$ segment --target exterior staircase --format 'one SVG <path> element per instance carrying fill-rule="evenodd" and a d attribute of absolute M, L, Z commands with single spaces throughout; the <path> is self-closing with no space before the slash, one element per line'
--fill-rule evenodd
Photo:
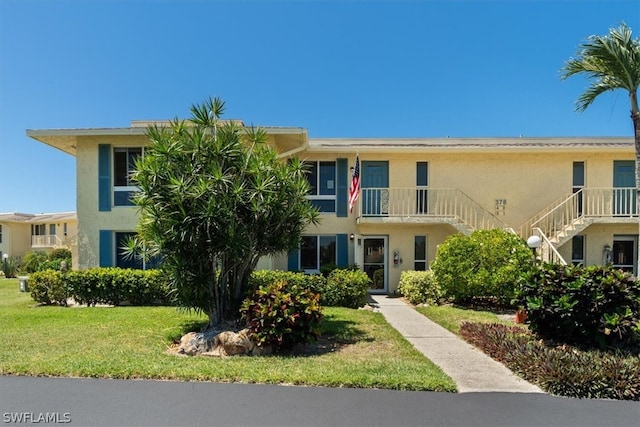
<path fill-rule="evenodd" d="M 574 193 L 563 196 L 544 209 L 520 227 L 519 234 L 525 238 L 536 234 L 542 241 L 541 248 L 543 260 L 563 262 L 557 249 L 579 234 L 592 224 L 597 223 L 638 223 L 638 211 L 636 203 L 636 188 L 582 188 Z"/>

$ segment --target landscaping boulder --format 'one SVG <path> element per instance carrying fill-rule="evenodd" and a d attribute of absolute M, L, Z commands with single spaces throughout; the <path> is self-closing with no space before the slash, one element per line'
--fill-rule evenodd
<path fill-rule="evenodd" d="M 191 332 L 182 337 L 176 352 L 182 355 L 188 355 L 193 356 L 198 355 L 218 357 L 224 356 L 264 354 L 264 350 L 256 345 L 250 336 L 248 328 L 240 331 L 205 332 L 201 333 Z"/>

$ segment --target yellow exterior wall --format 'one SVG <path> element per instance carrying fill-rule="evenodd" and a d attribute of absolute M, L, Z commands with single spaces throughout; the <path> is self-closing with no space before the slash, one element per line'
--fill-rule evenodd
<path fill-rule="evenodd" d="M 617 160 L 634 160 L 632 151 L 628 153 L 564 152 L 530 153 L 520 152 L 506 152 L 378 153 L 360 153 L 360 161 L 389 161 L 389 188 L 410 188 L 416 186 L 416 162 L 428 162 L 428 184 L 430 189 L 456 188 L 462 191 L 491 213 L 496 214 L 496 199 L 506 199 L 506 208 L 498 218 L 517 231 L 520 226 L 553 202 L 572 193 L 574 162 L 585 162 L 585 186 L 593 188 L 613 187 L 613 162 Z M 358 236 L 388 236 L 388 290 L 391 294 L 396 290 L 401 271 L 413 269 L 414 245 L 414 235 L 427 235 L 427 260 L 429 264 L 434 260 L 437 248 L 448 236 L 457 232 L 452 226 L 446 224 L 434 225 L 374 223 L 357 224 L 355 212 L 346 218 L 338 218 L 333 214 L 324 214 L 320 225 L 311 228 L 304 234 L 321 234 L 352 233 Z M 586 261 L 588 265 L 601 263 L 603 244 L 612 242 L 614 234 L 638 234 L 638 227 L 626 225 L 593 225 L 583 232 L 586 237 Z M 333 160 L 346 157 L 351 168 L 356 156 L 343 153 L 301 153 L 300 157 L 309 160 Z M 271 267 L 286 270 L 287 265 L 286 254 L 273 260 Z M 571 261 L 571 241 L 559 249 L 565 260 Z M 398 250 L 403 261 L 402 265 L 394 265 L 392 258 L 394 250 Z M 356 242 L 350 246 L 350 263 L 354 258 L 354 251 L 359 249 Z"/>
<path fill-rule="evenodd" d="M 99 266 L 99 230 L 122 231 L 126 232 L 134 230 L 137 224 L 137 207 L 130 207 L 112 206 L 111 211 L 100 212 L 98 208 L 98 144 L 110 144 L 112 157 L 114 147 L 138 147 L 147 145 L 147 139 L 143 136 L 104 136 L 100 137 L 82 137 L 77 148 L 77 212 L 79 220 L 78 248 L 79 256 L 78 268 L 83 269 Z M 110 164 L 113 169 L 113 157 Z"/>
<path fill-rule="evenodd" d="M 0 243 L 0 251 L 4 254 L 8 254 L 10 258 L 21 257 L 27 252 L 31 251 L 31 231 L 30 224 L 25 223 L 7 222 L 2 222 L 2 243 Z"/>
<path fill-rule="evenodd" d="M 54 247 L 37 247 L 32 246 L 32 242 L 31 229 L 32 225 L 39 225 L 44 224 L 48 235 L 50 224 L 56 224 L 56 234 L 59 245 L 68 247 L 72 252 L 72 258 L 75 262 L 77 258 L 77 251 L 74 255 L 75 245 L 75 237 L 77 233 L 77 219 L 48 219 L 42 221 L 18 222 L 10 221 L 4 222 L 0 222 L 2 226 L 2 243 L 0 243 L 0 253 L 7 254 L 12 258 L 17 257 L 23 257 L 27 252 L 36 251 L 43 251 L 48 252 L 52 251 Z M 64 234 L 64 223 L 67 223 L 67 235 Z"/>
<path fill-rule="evenodd" d="M 592 188 L 611 187 L 613 183 L 613 161 L 618 160 L 634 160 L 633 151 L 618 153 L 588 151 L 550 150 L 543 152 L 539 149 L 521 150 L 480 150 L 469 148 L 464 150 L 383 151 L 385 150 L 360 152 L 360 161 L 389 161 L 389 188 L 413 188 L 416 183 L 416 162 L 428 162 L 428 189 L 459 189 L 491 213 L 496 213 L 496 199 L 506 199 L 506 209 L 498 218 L 517 231 L 520 226 L 551 203 L 572 192 L 573 162 L 585 162 L 585 185 Z M 146 137 L 141 135 L 78 137 L 77 152 L 77 171 L 78 257 L 78 269 L 99 266 L 99 230 L 133 231 L 137 223 L 137 209 L 133 207 L 112 207 L 110 212 L 98 212 L 98 144 L 109 144 L 113 147 L 135 147 L 147 145 Z M 338 218 L 335 213 L 321 214 L 321 223 L 308 229 L 304 234 L 315 235 L 355 234 L 356 238 L 348 242 L 349 264 L 360 260 L 358 240 L 364 236 L 388 236 L 388 291 L 394 293 L 402 271 L 414 269 L 414 236 L 427 236 L 427 264 L 435 259 L 437 246 L 457 230 L 449 224 L 428 224 L 358 223 L 357 208 L 345 218 Z M 604 244 L 611 244 L 615 234 L 638 235 L 638 227 L 634 225 L 595 224 L 582 232 L 586 237 L 586 264 L 597 264 L 601 262 Z M 349 168 L 355 164 L 355 154 L 326 150 L 321 152 L 315 151 L 301 152 L 298 156 L 303 159 L 318 161 L 334 161 L 339 158 L 347 158 Z M 257 268 L 287 270 L 287 253 L 262 259 Z M 569 262 L 571 258 L 571 241 L 559 248 L 561 253 Z M 394 250 L 399 251 L 403 263 L 395 266 L 392 259 Z"/>

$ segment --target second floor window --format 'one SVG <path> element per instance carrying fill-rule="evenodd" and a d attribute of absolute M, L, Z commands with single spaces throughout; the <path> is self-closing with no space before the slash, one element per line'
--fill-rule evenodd
<path fill-rule="evenodd" d="M 317 162 L 308 162 L 308 172 L 307 176 L 310 186 L 309 199 L 314 206 L 318 208 L 320 212 L 336 212 L 336 161 L 319 161 Z"/>
<path fill-rule="evenodd" d="M 133 205 L 131 198 L 133 194 L 137 191 L 137 187 L 133 183 L 131 179 L 132 173 L 134 172 L 136 160 L 142 156 L 142 147 L 135 147 L 133 148 L 115 148 L 113 166 L 114 206 L 129 206 Z"/>
<path fill-rule="evenodd" d="M 46 224 L 33 224 L 31 228 L 32 228 L 32 236 L 42 236 L 46 235 Z"/>

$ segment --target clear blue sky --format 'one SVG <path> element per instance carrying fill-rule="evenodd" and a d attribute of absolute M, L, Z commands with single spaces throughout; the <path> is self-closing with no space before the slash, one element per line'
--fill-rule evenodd
<path fill-rule="evenodd" d="M 105 127 L 127 127 L 131 120 L 187 117 L 189 106 L 215 95 L 227 101 L 227 118 L 236 118 L 255 125 L 305 127 L 311 137 L 632 136 L 628 98 L 623 91 L 602 97 L 586 113 L 574 113 L 574 102 L 587 83 L 579 77 L 562 82 L 558 71 L 588 34 L 603 34 L 624 20 L 640 37 L 640 0 L 597 0 L 411 1 L 341 0 L 260 1 L 132 0 L 126 1 L 0 0 L 0 212 L 55 212 L 75 210 L 75 158 L 26 137 L 25 129 Z"/>

